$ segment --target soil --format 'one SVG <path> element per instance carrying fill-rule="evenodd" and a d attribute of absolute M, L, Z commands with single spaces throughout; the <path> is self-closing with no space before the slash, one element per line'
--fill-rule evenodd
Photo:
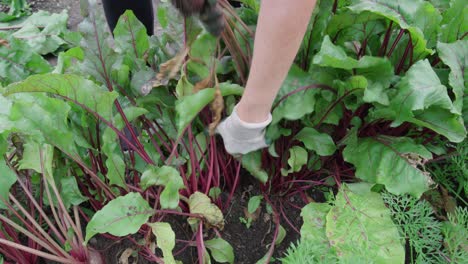
<path fill-rule="evenodd" d="M 225 228 L 220 233 L 223 239 L 229 242 L 234 249 L 236 264 L 254 264 L 266 254 L 272 241 L 275 228 L 271 215 L 267 214 L 264 205 L 259 212 L 258 218 L 253 222 L 249 228 L 238 219 L 245 216 L 245 211 L 250 197 L 258 194 L 251 190 L 255 189 L 249 181 L 248 184 L 242 184 L 239 188 L 231 204 L 231 206 L 225 213 Z M 151 262 L 136 254 L 137 250 L 131 242 L 127 240 L 112 240 L 98 235 L 96 238 L 91 240 L 91 245 L 101 253 L 107 263 L 111 264 L 118 263 L 122 255 L 127 249 L 134 249 L 134 254 L 128 259 L 128 263 L 146 264 Z M 176 234 L 176 239 L 188 241 L 192 240 L 192 232 L 185 218 L 179 217 L 171 217 L 163 220 L 170 223 Z M 285 252 L 292 242 L 296 242 L 300 237 L 298 233 L 292 229 L 288 223 L 281 219 L 281 225 L 286 229 L 286 235 L 282 242 L 275 249 L 273 257 L 276 259 L 283 257 Z M 199 263 L 196 248 L 188 246 L 184 250 L 185 243 L 178 242 L 174 251 L 175 258 L 185 264 Z M 302 224 L 302 220 L 299 210 L 290 207 L 283 210 L 285 214 L 295 227 L 300 228 Z M 292 199 L 291 202 L 301 205 L 298 199 Z M 273 260 L 269 263 L 281 263 L 277 260 Z M 143 238 L 139 237 L 133 239 L 140 240 Z M 212 232 L 206 232 L 212 237 Z M 217 263 L 213 259 L 211 263 Z M 177 254 L 180 250 L 182 254 Z M 251 178 L 247 176 L 243 178 Z"/>

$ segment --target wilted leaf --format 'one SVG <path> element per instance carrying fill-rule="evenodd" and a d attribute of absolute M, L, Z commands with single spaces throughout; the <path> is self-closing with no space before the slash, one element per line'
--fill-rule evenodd
<path fill-rule="evenodd" d="M 127 195 L 119 197 L 111 201 L 94 215 L 86 227 L 86 235 L 85 244 L 95 235 L 99 233 L 108 233 L 117 236 L 124 236 L 136 233 L 154 212 L 145 199 L 138 193 L 128 193 Z"/>
<path fill-rule="evenodd" d="M 215 227 L 219 229 L 224 229 L 224 218 L 222 213 L 220 209 L 216 205 L 212 203 L 209 197 L 204 194 L 199 192 L 194 192 L 190 197 L 188 202 L 191 214 L 197 214 L 202 216 L 204 223 L 210 227 Z"/>
<path fill-rule="evenodd" d="M 164 264 L 175 264 L 176 262 L 172 253 L 175 246 L 175 234 L 172 229 L 170 224 L 165 222 L 156 222 L 154 223 L 147 223 L 152 229 L 153 234 L 156 236 L 156 242 L 158 247 L 162 250 L 164 258 Z"/>

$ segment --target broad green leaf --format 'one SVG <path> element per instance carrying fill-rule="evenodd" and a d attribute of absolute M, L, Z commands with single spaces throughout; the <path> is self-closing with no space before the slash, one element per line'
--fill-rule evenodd
<path fill-rule="evenodd" d="M 29 94 L 24 93 L 10 96 L 14 101 L 9 118 L 15 131 L 19 132 L 24 135 L 32 136 L 36 142 L 45 142 L 55 146 L 64 152 L 71 156 L 78 157 L 76 146 L 74 142 L 74 131 L 68 126 L 67 119 L 70 107 L 67 103 L 60 99 L 50 98 L 41 93 Z"/>
<path fill-rule="evenodd" d="M 304 143 L 305 147 L 310 150 L 315 151 L 318 155 L 323 156 L 330 156 L 336 151 L 336 147 L 334 142 L 330 135 L 323 133 L 321 133 L 314 129 L 309 127 L 306 127 L 299 132 L 296 136 L 296 139 Z"/>
<path fill-rule="evenodd" d="M 180 136 L 189 123 L 196 117 L 201 110 L 205 107 L 214 99 L 215 89 L 213 88 L 206 88 L 192 95 L 185 96 L 177 100 L 176 104 L 177 120 L 177 127 L 179 135 Z M 221 83 L 219 87 L 223 96 L 236 95 L 241 95 L 243 92 L 243 88 L 238 85 L 229 83 Z"/>
<path fill-rule="evenodd" d="M 76 180 L 75 177 L 64 177 L 60 179 L 60 191 L 61 197 L 65 206 L 68 210 L 72 205 L 79 205 L 84 202 L 88 200 L 88 198 L 83 196 L 81 193 Z"/>
<path fill-rule="evenodd" d="M 231 245 L 226 241 L 220 238 L 215 238 L 204 242 L 205 247 L 210 250 L 211 254 L 211 255 L 217 262 L 222 263 L 234 263 L 235 258 L 234 255 L 234 251 Z"/>
<path fill-rule="evenodd" d="M 83 37 L 80 43 L 80 47 L 84 50 L 84 60 L 78 64 L 76 72 L 87 78 L 90 77 L 100 84 L 108 86 L 107 88 L 111 89 L 113 85 L 109 82 L 110 78 L 111 69 L 118 57 L 116 53 L 109 44 L 110 39 L 110 35 L 107 24 L 100 6 L 97 5 L 95 0 L 88 5 L 88 16 L 78 25 L 78 29 Z M 130 62 L 134 62 L 137 60 L 131 60 Z"/>
<path fill-rule="evenodd" d="M 419 198 L 424 192 L 428 190 L 432 182 L 429 174 L 419 169 L 418 166 L 423 161 L 432 158 L 432 154 L 421 145 L 416 144 L 412 139 L 406 138 L 380 137 L 382 138 L 361 138 L 355 143 L 351 143 L 344 149 L 343 154 L 345 161 L 352 163 L 356 168 L 356 176 L 365 181 L 371 183 L 376 183 L 385 185 L 388 191 L 395 194 L 402 194 L 407 193 Z"/>
<path fill-rule="evenodd" d="M 259 207 L 264 196 L 258 195 L 250 198 L 248 204 L 248 212 L 251 214 L 253 214 Z"/>
<path fill-rule="evenodd" d="M 210 187 L 209 195 L 211 199 L 215 200 L 219 198 L 222 192 L 222 190 L 218 187 L 212 187 L 211 189 Z"/>
<path fill-rule="evenodd" d="M 308 157 L 307 151 L 303 148 L 298 146 L 295 146 L 290 149 L 289 150 L 290 156 L 288 160 L 288 164 L 290 168 L 288 170 L 284 169 L 281 170 L 282 176 L 286 176 L 290 173 L 299 172 L 306 163 L 307 163 Z"/>
<path fill-rule="evenodd" d="M 6 165 L 5 161 L 2 157 L 0 160 L 0 197 L 1 195 L 0 204 L 0 209 L 6 209 L 6 207 L 2 199 L 8 200 L 9 192 L 10 194 L 10 189 L 17 180 L 17 177 L 15 173 Z"/>
<path fill-rule="evenodd" d="M 361 183 L 363 184 L 347 185 L 343 184 L 336 198 L 335 204 L 327 215 L 326 220 L 326 233 L 331 245 L 335 248 L 339 259 L 344 263 L 370 263 L 383 264 L 404 263 L 405 257 L 405 250 L 400 238 L 398 231 L 391 218 L 390 211 L 385 205 L 380 195 L 369 191 L 372 185 Z"/>
<path fill-rule="evenodd" d="M 402 29 L 406 29 L 410 33 L 414 47 L 414 58 L 423 58 L 428 55 L 433 53 L 433 51 L 427 47 L 427 39 L 423 33 L 431 33 L 435 30 L 432 28 L 428 28 L 423 19 L 440 19 L 440 14 L 435 13 L 436 11 L 434 7 L 425 1 L 421 0 L 415 0 L 411 1 L 401 0 L 390 1 L 386 0 L 353 0 L 352 5 L 348 7 L 351 10 L 356 13 L 368 11 L 388 19 L 399 25 Z M 429 23 L 429 25 L 434 26 L 433 24 Z"/>
<path fill-rule="evenodd" d="M 450 44 L 442 43 L 438 43 L 437 49 L 438 49 L 440 59 L 447 65 L 450 67 L 449 83 L 453 90 L 454 96 L 455 94 L 455 99 L 453 103 L 456 110 L 457 110 L 457 114 L 461 114 L 463 106 L 463 99 L 464 93 L 467 88 L 468 72 L 468 40 L 460 40 Z"/>
<path fill-rule="evenodd" d="M 254 151 L 242 156 L 242 167 L 245 169 L 253 176 L 262 183 L 266 183 L 268 179 L 268 175 L 265 170 L 262 169 L 261 159 L 261 155 L 262 155 L 261 151 Z"/>
<path fill-rule="evenodd" d="M 115 92 L 110 92 L 90 81 L 80 76 L 69 74 L 45 74 L 43 75 L 34 75 L 21 82 L 12 84 L 6 87 L 2 94 L 5 96 L 16 93 L 41 92 L 49 93 L 62 96 L 77 102 L 87 107 L 91 110 L 96 112 L 106 120 L 111 121 L 113 116 L 113 106 L 118 94 Z"/>
<path fill-rule="evenodd" d="M 451 43 L 456 41 L 462 39 L 462 36 L 468 32 L 468 24 L 466 20 L 468 16 L 468 7 L 465 0 L 450 0 L 450 7 L 442 14 L 443 18 L 440 24 L 440 32 L 439 41 L 446 43 Z"/>
<path fill-rule="evenodd" d="M 162 222 L 157 222 L 153 223 L 147 223 L 147 225 L 151 227 L 153 233 L 156 237 L 156 242 L 158 247 L 162 249 L 165 264 L 175 264 L 176 262 L 172 253 L 175 246 L 175 234 L 171 227 L 170 223 Z"/>
<path fill-rule="evenodd" d="M 131 10 L 127 10 L 123 15 L 121 15 L 114 30 L 114 34 L 115 44 L 117 52 L 125 54 L 132 54 L 132 57 L 137 58 L 142 58 L 149 49 L 149 38 L 147 34 L 145 26 L 141 23 Z"/>
<path fill-rule="evenodd" d="M 396 97 L 392 98 L 390 107 L 395 113 L 395 120 L 393 125 L 396 126 L 414 117 L 413 111 L 420 110 L 424 110 L 432 106 L 437 106 L 449 110 L 453 110 L 453 104 L 447 92 L 447 88 L 443 86 L 427 59 L 416 63 L 408 70 L 406 74 L 397 85 L 397 92 Z"/>
<path fill-rule="evenodd" d="M 141 188 L 144 190 L 151 186 L 163 186 L 165 187 L 161 194 L 160 199 L 161 208 L 176 209 L 179 203 L 179 190 L 185 187 L 182 179 L 178 171 L 172 167 L 168 166 L 163 166 L 159 168 L 152 167 L 144 172 L 142 175 L 140 183 Z"/>
<path fill-rule="evenodd" d="M 86 235 L 85 244 L 95 235 L 99 233 L 108 233 L 117 236 L 125 236 L 131 234 L 135 234 L 154 212 L 153 210 L 146 200 L 138 193 L 128 193 L 127 195 L 119 197 L 111 201 L 94 215 L 86 227 Z"/>
<path fill-rule="evenodd" d="M 204 62 L 204 64 L 208 66 L 212 64 L 213 56 L 215 53 L 217 46 L 217 38 L 207 32 L 204 32 L 197 37 L 190 47 L 190 51 L 189 54 L 191 58 L 195 58 Z"/>
<path fill-rule="evenodd" d="M 191 214 L 197 214 L 202 216 L 204 223 L 210 226 L 215 227 L 219 229 L 223 229 L 224 225 L 224 218 L 222 213 L 220 209 L 214 204 L 213 204 L 208 196 L 200 192 L 194 192 L 189 198 L 188 204 Z"/>
<path fill-rule="evenodd" d="M 414 118 L 412 118 L 408 121 L 419 126 L 426 127 L 444 136 L 449 140 L 457 143 L 461 142 L 465 139 L 467 132 L 462 118 L 458 115 L 452 114 L 447 110 L 436 107 L 431 107 L 421 113 L 416 113 Z"/>
<path fill-rule="evenodd" d="M 297 120 L 301 118 L 305 115 L 313 112 L 315 104 L 315 97 L 318 92 L 318 89 L 309 89 L 289 96 L 284 100 L 273 110 L 272 115 L 273 119 L 271 124 L 274 125 L 283 119 L 292 120 Z M 293 65 L 289 72 L 287 77 L 282 86 L 278 94 L 277 98 L 281 98 L 291 92 L 299 88 L 316 83 L 312 78 L 311 75 L 301 70 L 297 65 Z"/>
<path fill-rule="evenodd" d="M 7 85 L 14 82 L 18 82 L 33 74 L 40 74 L 50 72 L 52 68 L 47 61 L 40 56 L 40 55 L 33 51 L 31 47 L 23 41 L 17 39 L 9 36 L 5 32 L 0 32 L 0 39 L 5 40 L 7 45 L 0 45 L 0 77 L 1 81 L 0 84 Z"/>

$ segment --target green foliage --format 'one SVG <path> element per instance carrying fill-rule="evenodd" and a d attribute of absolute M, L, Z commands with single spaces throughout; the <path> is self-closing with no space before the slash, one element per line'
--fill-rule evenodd
<path fill-rule="evenodd" d="M 374 183 L 384 184 L 389 191 L 396 194 L 410 193 L 416 197 L 420 197 L 422 193 L 428 190 L 432 182 L 428 173 L 423 171 L 419 167 L 422 160 L 426 160 L 432 157 L 431 153 L 421 145 L 415 144 L 412 139 L 400 137 L 401 138 L 380 137 L 382 138 L 363 138 L 359 139 L 355 142 L 349 143 L 343 152 L 343 156 L 345 160 L 356 166 L 356 176 L 367 182 Z"/>
<path fill-rule="evenodd" d="M 442 232 L 444 236 L 444 251 L 439 258 L 440 263 L 447 260 L 451 263 L 464 263 L 468 262 L 468 253 L 466 249 L 468 245 L 468 209 L 466 208 L 457 207 L 457 208 L 453 214 L 449 214 L 448 217 L 449 221 L 445 222 L 442 227 Z"/>
<path fill-rule="evenodd" d="M 230 263 L 230 264 L 234 263 L 235 258 L 233 249 L 231 245 L 226 241 L 220 238 L 215 238 L 204 242 L 205 247 L 210 250 L 211 254 L 212 257 L 219 263 Z"/>
<path fill-rule="evenodd" d="M 127 195 L 119 197 L 111 201 L 103 208 L 96 213 L 89 222 L 86 228 L 86 237 L 85 241 L 86 243 L 95 235 L 101 233 L 108 233 L 117 236 L 124 236 L 136 233 L 154 212 L 145 199 L 138 193 L 128 193 Z"/>
<path fill-rule="evenodd" d="M 293 246 L 288 252 L 282 263 L 299 263 L 306 258 L 311 258 L 303 263 L 403 263 L 405 258 L 404 249 L 401 243 L 397 228 L 390 217 L 390 212 L 383 202 L 380 194 L 371 192 L 369 184 L 357 184 L 343 185 L 339 192 L 333 205 L 312 203 L 303 208 L 302 215 L 304 223 L 301 229 L 301 240 L 297 246 Z"/>
<path fill-rule="evenodd" d="M 179 190 L 184 187 L 183 181 L 178 171 L 171 167 L 167 166 L 163 166 L 159 168 L 153 167 L 142 173 L 140 185 L 144 191 L 151 186 L 164 186 L 164 190 L 160 193 L 160 203 L 162 208 L 170 209 L 174 209 L 178 207 L 179 201 Z"/>
<path fill-rule="evenodd" d="M 398 229 L 401 235 L 410 248 L 409 256 L 412 263 L 439 263 L 437 260 L 443 238 L 442 233 L 442 224 L 435 219 L 432 207 L 428 202 L 419 200 L 407 195 L 398 196 L 384 192 L 382 195 L 384 200 L 391 212 L 392 218 Z"/>
<path fill-rule="evenodd" d="M 2 0 L 1 2 L 0 0 L 0 5 L 7 5 L 8 7 L 8 12 L 0 12 L 0 22 L 7 22 L 18 19 L 19 18 L 29 13 L 29 7 L 27 3 L 27 0 Z"/>
<path fill-rule="evenodd" d="M 205 224 L 212 227 L 223 228 L 224 226 L 224 217 L 222 211 L 216 205 L 212 203 L 209 197 L 204 194 L 200 192 L 195 192 L 189 197 L 188 202 L 190 213 L 194 214 L 198 214 L 202 216 Z"/>
<path fill-rule="evenodd" d="M 157 222 L 153 223 L 147 223 L 147 225 L 151 227 L 153 233 L 156 237 L 156 242 L 158 247 L 162 250 L 164 258 L 164 263 L 171 264 L 175 264 L 176 262 L 172 253 L 175 246 L 175 234 L 172 229 L 169 223 L 163 222 Z"/>

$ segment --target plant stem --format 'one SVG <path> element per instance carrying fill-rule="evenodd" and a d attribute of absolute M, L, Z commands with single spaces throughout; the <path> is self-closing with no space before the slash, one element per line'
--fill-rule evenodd
<path fill-rule="evenodd" d="M 0 244 L 1 244 L 18 249 L 22 251 L 42 257 L 50 260 L 65 264 L 72 264 L 83 263 L 78 261 L 56 256 L 51 254 L 47 253 L 18 244 L 4 239 L 0 238 Z"/>

